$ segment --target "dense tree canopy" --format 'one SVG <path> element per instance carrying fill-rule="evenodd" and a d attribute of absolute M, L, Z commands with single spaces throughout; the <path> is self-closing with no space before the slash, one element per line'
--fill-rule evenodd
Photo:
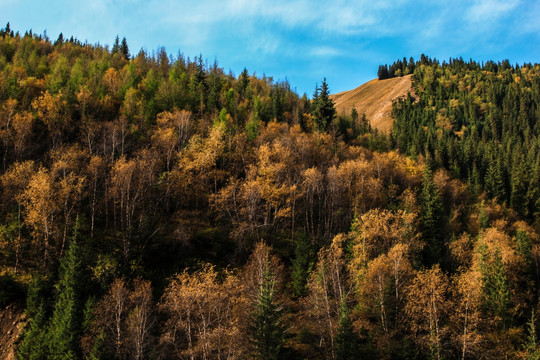
<path fill-rule="evenodd" d="M 390 137 L 370 130 L 369 119 L 355 111 L 337 115 L 325 79 L 312 100 L 297 95 L 287 83 L 243 71 L 238 77 L 198 57 L 170 56 L 161 48 L 155 53 L 130 53 L 126 39 L 116 39 L 112 48 L 86 44 L 61 36 L 53 43 L 44 35 L 14 33 L 8 25 L 0 33 L 0 277 L 11 291 L 0 290 L 2 303 L 25 300 L 28 320 L 17 349 L 19 359 L 242 359 L 246 358 L 397 359 L 459 358 L 466 359 L 532 358 L 539 355 L 536 334 L 540 253 L 538 230 L 538 65 L 512 66 L 506 63 L 438 62 L 425 57 L 382 68 L 395 76 L 413 73 L 415 92 L 394 105 L 396 122 Z"/>

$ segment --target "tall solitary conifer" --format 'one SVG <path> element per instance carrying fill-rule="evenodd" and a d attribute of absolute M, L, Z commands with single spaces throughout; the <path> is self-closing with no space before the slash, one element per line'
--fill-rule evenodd
<path fill-rule="evenodd" d="M 345 301 L 342 301 L 340 308 L 340 312 L 338 330 L 334 342 L 336 360 L 352 360 L 358 358 L 358 350 L 356 337 L 354 333 L 352 322 L 350 319 L 348 306 Z"/>
<path fill-rule="evenodd" d="M 325 77 L 321 86 L 316 88 L 312 102 L 312 113 L 313 119 L 318 130 L 322 132 L 326 131 L 336 115 L 336 111 L 334 107 L 334 103 L 330 96 L 328 85 Z"/>
<path fill-rule="evenodd" d="M 282 321 L 282 307 L 276 300 L 275 280 L 269 265 L 271 264 L 267 263 L 261 279 L 255 310 L 251 316 L 251 323 L 249 328 L 252 351 L 252 358 L 262 360 L 279 360 L 284 341 L 285 327 Z"/>
<path fill-rule="evenodd" d="M 58 297 L 51 320 L 49 333 L 50 337 L 49 346 L 50 358 L 55 359 L 77 359 L 80 331 L 81 316 L 82 306 L 80 297 L 81 277 L 81 265 L 79 249 L 77 242 L 77 223 L 74 232 L 74 237 L 66 253 L 61 260 L 60 265 L 60 278 L 57 285 Z"/>
<path fill-rule="evenodd" d="M 428 264 L 435 264 L 442 258 L 444 246 L 442 232 L 443 206 L 439 191 L 433 180 L 431 169 L 427 166 L 424 175 L 421 196 L 421 228 L 422 234 L 426 242 L 425 252 L 425 259 Z"/>
<path fill-rule="evenodd" d="M 295 296 L 299 297 L 305 295 L 306 291 L 306 283 L 314 263 L 315 255 L 309 238 L 307 235 L 303 235 L 296 241 L 295 258 L 292 263 L 292 271 L 291 276 L 293 280 L 293 291 Z"/>

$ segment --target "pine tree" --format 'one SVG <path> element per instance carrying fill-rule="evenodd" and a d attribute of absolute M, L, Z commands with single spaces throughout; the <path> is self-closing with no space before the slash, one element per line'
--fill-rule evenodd
<path fill-rule="evenodd" d="M 29 327 L 26 328 L 22 336 L 22 341 L 18 348 L 17 355 L 17 359 L 32 359 L 39 360 L 48 358 L 48 349 L 47 345 L 48 339 L 47 327 L 48 313 L 48 304 L 47 300 L 49 296 L 48 290 L 49 287 L 41 275 L 34 274 L 28 287 L 25 313 L 30 319 Z"/>
<path fill-rule="evenodd" d="M 46 360 L 50 358 L 48 354 L 48 337 L 46 324 L 47 324 L 46 312 L 44 303 L 42 301 L 35 314 L 30 321 L 30 327 L 24 333 L 22 342 L 19 346 L 17 353 L 17 358 L 20 360 Z"/>
<path fill-rule="evenodd" d="M 275 298 L 276 294 L 274 277 L 270 268 L 270 264 L 267 263 L 261 279 L 255 310 L 251 315 L 251 323 L 249 327 L 250 337 L 250 342 L 252 350 L 252 358 L 262 360 L 275 360 L 280 359 L 280 354 L 283 346 L 285 330 L 285 326 L 282 322 L 282 307 Z"/>
<path fill-rule="evenodd" d="M 380 80 L 388 79 L 389 77 L 388 66 L 386 65 L 380 65 L 378 69 L 378 73 L 377 73 L 379 81 Z"/>
<path fill-rule="evenodd" d="M 246 92 L 250 82 L 249 75 L 247 68 L 244 68 L 239 78 L 240 91 L 239 92 L 243 100 L 246 96 Z"/>
<path fill-rule="evenodd" d="M 114 42 L 111 52 L 111 54 L 114 54 L 120 51 L 120 43 L 119 36 L 117 35 Z"/>
<path fill-rule="evenodd" d="M 349 309 L 344 299 L 340 307 L 339 323 L 337 333 L 334 340 L 335 354 L 337 360 L 353 360 L 358 358 L 358 346 L 356 337 L 354 333 L 353 326 L 349 314 Z"/>
<path fill-rule="evenodd" d="M 193 79 L 194 83 L 194 95 L 198 102 L 196 105 L 198 109 L 199 116 L 203 117 L 202 116 L 205 109 L 205 105 L 208 87 L 207 82 L 207 77 L 205 69 L 205 65 L 203 60 L 202 53 L 195 59 L 196 63 L 196 73 Z"/>
<path fill-rule="evenodd" d="M 127 41 L 125 37 L 123 37 L 119 50 L 126 60 L 129 60 L 130 58 L 129 48 L 127 44 Z"/>
<path fill-rule="evenodd" d="M 80 332 L 81 302 L 80 296 L 81 278 L 81 264 L 78 244 L 76 239 L 78 226 L 76 224 L 74 237 L 66 253 L 61 260 L 60 265 L 60 277 L 57 285 L 58 297 L 52 316 L 49 330 L 50 336 L 49 349 L 51 358 L 58 359 L 76 359 L 77 357 Z"/>
<path fill-rule="evenodd" d="M 422 190 L 420 198 L 421 202 L 421 229 L 423 237 L 426 241 L 426 245 L 424 253 L 427 264 L 434 264 L 440 261 L 442 257 L 444 248 L 442 227 L 443 223 L 443 206 L 439 191 L 433 180 L 433 176 L 430 168 L 427 166 L 424 174 Z"/>
<path fill-rule="evenodd" d="M 28 287 L 26 301 L 26 307 L 25 311 L 26 315 L 30 317 L 34 316 L 43 304 L 47 310 L 47 305 L 44 300 L 48 298 L 48 286 L 42 276 L 38 274 L 33 274 L 32 278 Z"/>
<path fill-rule="evenodd" d="M 296 241 L 295 258 L 292 263 L 292 271 L 291 276 L 293 280 L 293 294 L 298 297 L 305 295 L 306 291 L 306 285 L 308 277 L 314 264 L 314 253 L 311 244 L 311 242 L 307 235 L 303 235 Z"/>
<path fill-rule="evenodd" d="M 507 196 L 506 192 L 506 188 L 505 184 L 503 171 L 501 162 L 499 157 L 496 159 L 492 158 L 489 164 L 488 170 L 487 170 L 485 183 L 486 189 L 489 195 L 494 198 L 501 202 L 505 201 Z"/>
<path fill-rule="evenodd" d="M 57 39 L 54 44 L 55 46 L 62 45 L 64 41 L 63 34 L 64 33 L 60 33 Z"/>
<path fill-rule="evenodd" d="M 501 255 L 499 250 L 496 251 L 492 258 L 487 254 L 485 246 L 481 248 L 481 267 L 484 298 L 484 307 L 487 312 L 498 317 L 504 327 L 508 309 L 510 304 L 510 295 L 508 281 L 505 274 L 505 270 Z"/>
<path fill-rule="evenodd" d="M 316 126 L 318 130 L 322 132 L 326 131 L 331 124 L 336 114 L 336 111 L 334 107 L 334 103 L 330 96 L 328 85 L 325 77 L 322 84 L 320 88 L 316 86 L 316 88 L 312 102 L 312 115 Z"/>
<path fill-rule="evenodd" d="M 522 255 L 526 263 L 530 266 L 532 266 L 533 262 L 532 247 L 529 238 L 528 234 L 522 230 L 518 230 L 516 233 L 516 241 L 518 253 Z"/>
<path fill-rule="evenodd" d="M 535 326 L 536 328 L 535 322 L 534 309 L 531 314 L 531 320 L 527 323 L 528 329 L 528 335 L 527 340 L 524 346 L 525 360 L 540 360 L 540 351 L 538 347 Z"/>

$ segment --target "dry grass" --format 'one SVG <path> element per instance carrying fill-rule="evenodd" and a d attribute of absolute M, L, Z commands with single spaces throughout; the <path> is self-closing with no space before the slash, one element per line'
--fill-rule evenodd
<path fill-rule="evenodd" d="M 338 93 L 330 96 L 334 101 L 338 113 L 343 114 L 349 114 L 354 106 L 360 114 L 365 113 L 372 127 L 381 131 L 387 133 L 391 130 L 393 119 L 391 118 L 392 102 L 398 98 L 406 96 L 409 91 L 412 92 L 412 75 L 408 75 L 403 77 L 399 77 L 383 80 L 374 79 L 352 90 Z"/>
<path fill-rule="evenodd" d="M 21 333 L 21 329 L 24 322 L 25 316 L 21 306 L 15 304 L 11 304 L 4 309 L 0 309 L 0 359 L 9 360 L 15 360 L 15 345 Z"/>

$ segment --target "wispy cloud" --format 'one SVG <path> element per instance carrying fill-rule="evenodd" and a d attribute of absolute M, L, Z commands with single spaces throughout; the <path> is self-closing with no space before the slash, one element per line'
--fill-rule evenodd
<path fill-rule="evenodd" d="M 467 10 L 466 18 L 469 22 L 476 23 L 492 23 L 498 21 L 502 17 L 506 17 L 511 16 L 511 11 L 515 9 L 519 5 L 520 1 L 518 0 L 476 0 L 471 7 Z"/>
<path fill-rule="evenodd" d="M 382 28 L 384 18 L 388 16 L 388 12 L 394 12 L 407 3 L 406 1 L 350 1 L 338 0 L 333 2 L 298 0 L 249 0 L 211 0 L 188 4 L 184 1 L 169 1 L 157 1 L 150 8 L 159 9 L 163 16 L 162 21 L 184 27 L 190 24 L 206 26 L 221 22 L 234 20 L 237 26 L 242 26 L 246 24 L 257 25 L 272 23 L 288 28 L 308 28 L 315 31 L 331 34 L 338 34 L 351 35 L 369 32 L 388 32 L 389 28 Z"/>
<path fill-rule="evenodd" d="M 322 57 L 333 57 L 342 55 L 344 53 L 339 49 L 334 47 L 326 46 L 316 46 L 310 50 L 310 54 L 313 56 Z"/>
<path fill-rule="evenodd" d="M 326 76 L 336 83 L 332 85 L 333 90 L 344 90 L 349 86 L 344 83 L 355 85 L 374 76 L 378 64 L 393 61 L 398 57 L 418 56 L 423 53 L 443 59 L 452 56 L 501 59 L 505 57 L 533 61 L 540 57 L 540 50 L 536 45 L 540 39 L 540 1 L 513 0 L 335 0 L 330 2 L 321 0 L 97 0 L 82 2 L 55 0 L 54 6 L 39 0 L 0 0 L 0 26 L 11 20 L 12 27 L 23 31 L 31 28 L 36 32 L 46 29 L 52 38 L 62 31 L 66 37 L 73 35 L 84 41 L 111 44 L 117 34 L 126 36 L 133 54 L 143 47 L 151 51 L 162 45 L 174 55 L 179 49 L 189 57 L 201 53 L 210 60 L 217 58 L 222 65 L 240 71 L 245 66 L 251 71 L 264 72 L 277 78 L 296 79 L 293 85 L 310 92 L 315 82 Z"/>

